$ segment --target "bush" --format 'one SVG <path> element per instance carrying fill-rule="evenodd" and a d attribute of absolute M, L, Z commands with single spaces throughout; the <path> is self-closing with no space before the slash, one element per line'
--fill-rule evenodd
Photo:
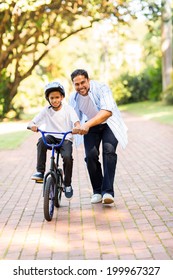
<path fill-rule="evenodd" d="M 113 81 L 111 86 L 113 89 L 113 94 L 118 104 L 124 104 L 137 102 L 149 100 L 153 101 L 157 101 L 160 100 L 160 96 L 162 89 L 162 85 L 161 64 L 159 60 L 156 66 L 149 66 L 145 69 L 146 70 L 138 75 L 131 75 L 128 73 L 121 75 L 119 81 Z"/>
<path fill-rule="evenodd" d="M 117 81 L 118 82 L 113 81 L 111 84 L 111 88 L 112 90 L 113 96 L 115 100 L 118 105 L 123 104 L 124 104 L 128 103 L 129 97 L 130 99 L 131 93 L 129 91 L 121 82 Z"/>
<path fill-rule="evenodd" d="M 132 76 L 128 74 L 121 76 L 121 78 L 122 82 L 125 88 L 130 92 L 130 97 L 129 95 L 128 102 L 130 103 L 142 101 L 148 100 L 148 95 L 149 89 L 151 86 L 151 82 L 148 76 L 141 74 L 137 76 Z"/>
<path fill-rule="evenodd" d="M 169 85 L 171 86 L 168 86 L 166 90 L 162 92 L 161 97 L 164 103 L 168 105 L 173 105 L 173 84 Z"/>
<path fill-rule="evenodd" d="M 158 62 L 157 66 L 153 67 L 151 66 L 146 69 L 145 74 L 146 75 L 147 75 L 150 81 L 151 85 L 148 92 L 148 99 L 153 101 L 157 101 L 160 100 L 160 96 L 162 91 L 162 80 L 161 65 L 161 61 L 158 61 Z"/>

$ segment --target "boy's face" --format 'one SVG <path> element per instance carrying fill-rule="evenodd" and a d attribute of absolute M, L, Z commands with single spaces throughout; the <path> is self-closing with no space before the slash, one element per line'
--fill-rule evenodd
<path fill-rule="evenodd" d="M 75 89 L 80 95 L 84 96 L 88 95 L 89 87 L 90 89 L 89 79 L 85 78 L 85 76 L 81 75 L 76 76 L 73 80 L 73 84 L 75 88 Z"/>
<path fill-rule="evenodd" d="M 54 91 L 50 93 L 48 98 L 50 103 L 55 110 L 59 108 L 64 97 L 61 93 L 57 91 Z"/>

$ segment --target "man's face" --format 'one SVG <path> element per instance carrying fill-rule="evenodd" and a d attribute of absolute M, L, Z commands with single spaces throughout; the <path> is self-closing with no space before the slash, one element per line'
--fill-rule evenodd
<path fill-rule="evenodd" d="M 81 95 L 84 96 L 88 95 L 89 87 L 90 89 L 89 79 L 85 78 L 85 76 L 81 75 L 76 76 L 73 80 L 73 83 L 76 91 Z"/>

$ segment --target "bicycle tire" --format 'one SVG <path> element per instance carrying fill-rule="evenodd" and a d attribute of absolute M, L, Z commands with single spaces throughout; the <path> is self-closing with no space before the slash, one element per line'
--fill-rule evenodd
<path fill-rule="evenodd" d="M 45 186 L 44 195 L 44 216 L 47 221 L 51 221 L 53 216 L 54 210 L 55 196 L 55 192 L 54 187 L 55 189 L 55 184 L 54 180 L 51 176 L 47 178 Z"/>
<path fill-rule="evenodd" d="M 62 190 L 63 190 L 62 187 L 63 182 L 62 171 L 60 168 L 59 171 L 57 175 L 57 184 L 55 190 L 55 207 L 59 208 L 61 204 Z"/>

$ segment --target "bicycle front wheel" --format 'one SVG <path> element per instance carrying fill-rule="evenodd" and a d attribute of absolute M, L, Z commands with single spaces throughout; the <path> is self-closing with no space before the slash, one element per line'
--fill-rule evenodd
<path fill-rule="evenodd" d="M 58 207 L 56 208 L 60 207 L 62 194 L 63 186 L 62 187 L 63 182 L 63 178 L 62 171 L 60 168 L 59 171 L 57 175 L 57 183 L 55 191 L 55 207 Z"/>
<path fill-rule="evenodd" d="M 47 221 L 51 221 L 53 216 L 54 210 L 55 194 L 55 183 L 53 178 L 52 177 L 48 177 L 45 185 L 44 196 L 44 216 Z"/>

